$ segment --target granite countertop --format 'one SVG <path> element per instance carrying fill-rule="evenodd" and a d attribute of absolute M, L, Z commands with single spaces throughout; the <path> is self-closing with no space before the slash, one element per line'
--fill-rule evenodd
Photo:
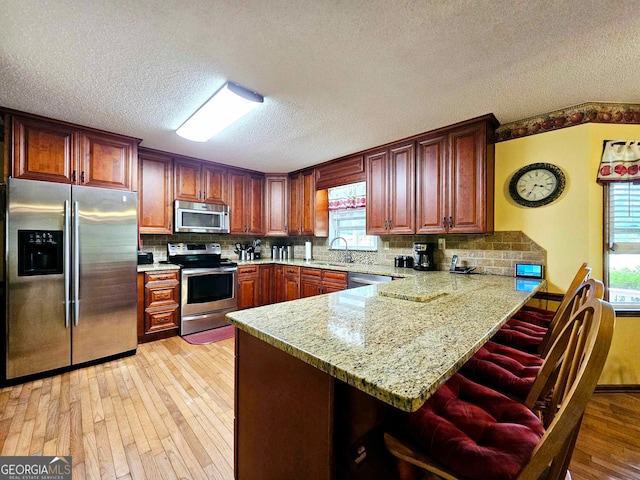
<path fill-rule="evenodd" d="M 489 275 L 457 275 L 446 272 L 418 272 L 411 270 L 411 277 L 380 285 L 374 285 L 230 313 L 227 317 L 236 327 L 395 407 L 407 411 L 414 411 L 472 355 L 538 290 L 545 285 L 545 280 L 528 280 L 524 290 L 517 290 L 515 278 Z M 298 264 L 296 260 L 278 263 Z M 357 265 L 355 271 L 362 271 L 362 265 Z M 311 267 L 326 268 L 311 263 Z M 377 267 L 398 270 L 392 267 Z"/>
<path fill-rule="evenodd" d="M 152 271 L 178 270 L 181 269 L 179 265 L 167 263 L 156 263 L 144 265 L 137 265 L 137 272 L 140 273 Z"/>

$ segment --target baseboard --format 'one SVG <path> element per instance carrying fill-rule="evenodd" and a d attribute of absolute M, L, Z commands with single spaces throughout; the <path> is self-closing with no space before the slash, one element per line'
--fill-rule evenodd
<path fill-rule="evenodd" d="M 640 385 L 636 384 L 608 384 L 604 385 L 597 385 L 595 389 L 595 393 L 631 393 L 640 392 Z"/>

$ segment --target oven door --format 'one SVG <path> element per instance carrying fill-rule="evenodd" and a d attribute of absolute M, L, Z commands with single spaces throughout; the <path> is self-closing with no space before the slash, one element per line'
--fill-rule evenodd
<path fill-rule="evenodd" d="M 237 267 L 222 267 L 218 268 L 188 268 L 182 270 L 182 318 L 196 315 L 200 315 L 221 310 L 233 309 L 237 308 L 236 284 L 237 272 Z"/>

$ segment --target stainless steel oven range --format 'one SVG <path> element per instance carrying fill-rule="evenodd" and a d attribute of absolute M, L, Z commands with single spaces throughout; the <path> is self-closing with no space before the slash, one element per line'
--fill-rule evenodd
<path fill-rule="evenodd" d="M 167 247 L 168 251 L 168 262 L 181 265 L 181 310 L 180 335 L 186 335 L 227 325 L 225 318 L 226 313 L 237 310 L 236 282 L 237 278 L 237 264 L 221 257 L 221 246 L 216 243 L 169 243 Z"/>

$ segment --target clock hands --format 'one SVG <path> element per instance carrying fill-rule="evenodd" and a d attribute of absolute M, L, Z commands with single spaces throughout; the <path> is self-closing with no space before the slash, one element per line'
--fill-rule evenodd
<path fill-rule="evenodd" d="M 531 189 L 526 195 L 528 197 L 532 194 L 533 190 L 537 187 L 545 187 L 545 185 L 534 184 Z"/>

